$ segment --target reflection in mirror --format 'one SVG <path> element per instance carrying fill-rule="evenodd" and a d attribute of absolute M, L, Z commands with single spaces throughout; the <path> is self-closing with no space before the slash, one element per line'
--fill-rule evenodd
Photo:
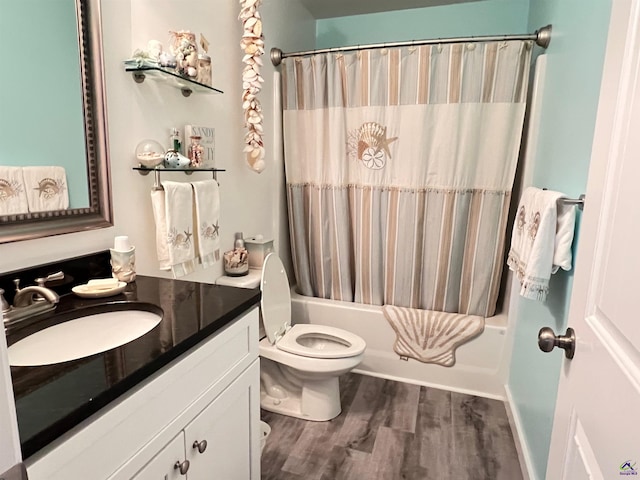
<path fill-rule="evenodd" d="M 0 215 L 0 243 L 111 226 L 111 215 L 105 103 L 104 92 L 99 0 L 1 0 L 0 5 L 0 44 L 14 52 L 10 62 L 3 62 L 2 73 L 5 79 L 0 90 Z"/>

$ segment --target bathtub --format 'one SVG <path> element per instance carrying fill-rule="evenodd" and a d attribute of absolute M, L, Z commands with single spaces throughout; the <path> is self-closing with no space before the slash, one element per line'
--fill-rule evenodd
<path fill-rule="evenodd" d="M 307 323 L 333 326 L 355 333 L 364 339 L 367 345 L 363 361 L 353 372 L 394 380 L 486 397 L 504 400 L 509 351 L 506 347 L 507 314 L 503 314 L 487 318 L 483 333 L 469 342 L 459 346 L 455 352 L 456 362 L 454 366 L 448 367 L 425 363 L 413 359 L 403 360 L 393 351 L 393 343 L 396 337 L 395 333 L 385 318 L 381 307 L 302 296 L 292 290 L 292 323 Z"/>

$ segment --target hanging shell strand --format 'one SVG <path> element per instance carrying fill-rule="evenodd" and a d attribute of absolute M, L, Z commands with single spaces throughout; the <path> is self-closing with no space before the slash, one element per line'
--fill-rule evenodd
<path fill-rule="evenodd" d="M 263 115 L 261 106 L 257 96 L 261 89 L 264 80 L 260 73 L 262 62 L 260 56 L 264 54 L 264 39 L 262 33 L 262 20 L 257 9 L 263 0 L 240 0 L 241 11 L 238 18 L 243 24 L 243 33 L 240 45 L 244 53 L 243 60 L 245 67 L 243 68 L 242 79 L 243 84 L 242 105 L 245 112 L 245 126 L 248 131 L 245 137 L 245 144 L 244 151 L 249 166 L 255 171 L 259 173 L 265 169 L 265 152 L 263 140 Z"/>

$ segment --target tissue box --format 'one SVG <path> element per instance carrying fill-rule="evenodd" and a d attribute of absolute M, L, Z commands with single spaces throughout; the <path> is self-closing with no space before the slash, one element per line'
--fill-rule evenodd
<path fill-rule="evenodd" d="M 273 240 L 269 239 L 265 239 L 258 235 L 258 236 L 247 238 L 244 239 L 246 248 L 248 251 L 249 268 L 262 269 L 263 263 L 266 256 L 270 253 L 274 251 Z"/>

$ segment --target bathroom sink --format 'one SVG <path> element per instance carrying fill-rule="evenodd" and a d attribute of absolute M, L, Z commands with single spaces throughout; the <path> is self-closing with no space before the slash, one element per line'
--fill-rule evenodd
<path fill-rule="evenodd" d="M 30 366 L 49 365 L 78 359 L 106 351 L 126 344 L 142 336 L 158 325 L 162 318 L 162 310 L 154 305 L 140 304 L 129 306 L 125 304 L 117 304 L 104 307 L 81 310 L 66 313 L 59 323 L 34 333 L 9 346 L 8 353 L 10 366 Z"/>

